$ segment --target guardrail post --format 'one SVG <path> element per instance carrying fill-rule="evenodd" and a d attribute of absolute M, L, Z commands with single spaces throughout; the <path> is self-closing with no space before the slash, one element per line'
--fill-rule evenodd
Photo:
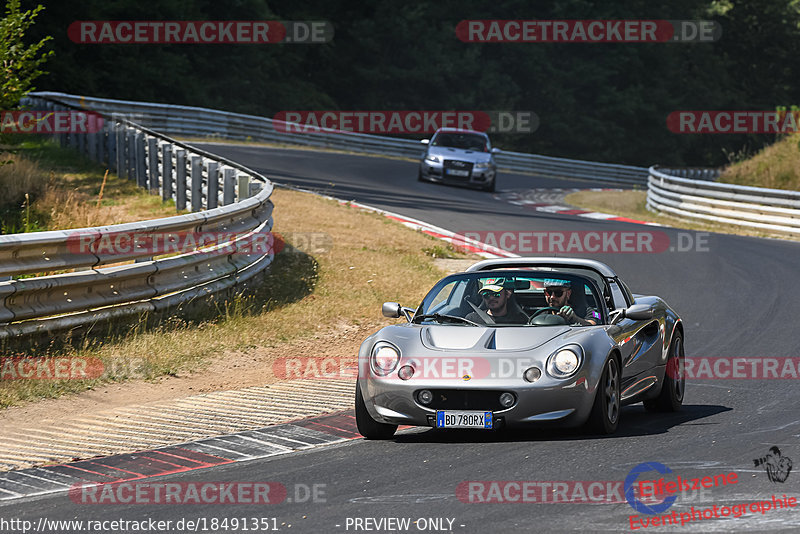
<path fill-rule="evenodd" d="M 223 205 L 227 205 L 232 204 L 235 200 L 235 176 L 236 172 L 234 168 L 225 167 L 223 175 Z"/>
<path fill-rule="evenodd" d="M 105 129 L 101 129 L 96 135 L 96 152 L 97 162 L 110 165 L 106 148 L 107 148 L 107 143 L 106 138 L 108 133 Z"/>
<path fill-rule="evenodd" d="M 126 169 L 125 162 L 125 137 L 123 127 L 123 125 L 114 121 L 113 127 L 115 140 L 115 152 L 117 169 L 116 169 L 118 177 L 122 177 Z"/>
<path fill-rule="evenodd" d="M 135 166 L 136 142 L 135 133 L 133 129 L 126 127 L 125 131 L 126 145 L 126 160 L 127 176 L 129 180 L 136 180 L 136 164 Z"/>
<path fill-rule="evenodd" d="M 106 158 L 105 160 L 109 168 L 112 169 L 117 170 L 116 163 L 117 165 L 116 154 L 117 132 L 116 125 L 112 119 L 109 123 L 108 119 L 105 123 L 105 127 L 106 135 L 104 139 L 105 143 L 105 154 Z"/>
<path fill-rule="evenodd" d="M 97 148 L 98 162 L 105 164 L 109 167 L 111 166 L 110 150 L 108 144 L 108 137 L 110 137 L 110 131 L 108 128 L 107 121 L 103 118 L 99 118 L 102 125 L 97 135 Z"/>
<path fill-rule="evenodd" d="M 141 132 L 136 132 L 135 137 L 136 141 L 135 146 L 135 161 L 137 185 L 143 188 L 147 188 L 147 171 L 146 162 L 145 139 L 145 134 Z"/>
<path fill-rule="evenodd" d="M 202 182 L 203 178 L 202 174 L 203 168 L 203 162 L 201 156 L 191 156 L 191 212 L 202 211 Z"/>
<path fill-rule="evenodd" d="M 237 183 L 237 197 L 239 201 L 243 200 L 250 197 L 250 185 L 249 176 L 242 174 L 238 176 Z"/>
<path fill-rule="evenodd" d="M 93 161 L 96 161 L 96 148 L 97 144 L 96 139 L 96 134 L 92 133 L 83 134 L 84 140 L 86 147 L 85 153 L 87 157 Z"/>
<path fill-rule="evenodd" d="M 173 172 L 172 161 L 172 145 L 166 143 L 162 145 L 162 161 L 161 192 L 162 200 L 166 201 L 172 198 L 172 176 Z"/>
<path fill-rule="evenodd" d="M 86 134 L 76 133 L 72 135 L 74 135 L 76 139 L 76 147 L 79 154 L 83 156 L 85 155 L 86 141 Z"/>
<path fill-rule="evenodd" d="M 160 186 L 159 179 L 159 166 L 158 141 L 154 136 L 147 139 L 148 151 L 148 181 L 149 189 L 152 194 L 157 194 Z"/>
<path fill-rule="evenodd" d="M 182 149 L 178 149 L 176 152 L 176 184 L 175 188 L 176 206 L 177 210 L 181 211 L 186 209 L 187 192 L 186 173 L 186 151 Z"/>
<path fill-rule="evenodd" d="M 207 194 L 206 205 L 207 209 L 212 209 L 218 207 L 219 174 L 219 162 L 208 162 L 208 169 Z"/>

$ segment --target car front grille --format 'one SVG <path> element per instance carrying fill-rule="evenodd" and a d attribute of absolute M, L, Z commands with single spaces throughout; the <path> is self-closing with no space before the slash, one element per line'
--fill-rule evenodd
<path fill-rule="evenodd" d="M 457 180 L 469 180 L 472 173 L 473 165 L 472 163 L 458 160 L 443 160 L 444 177 Z M 466 172 L 466 175 L 461 176 L 453 174 L 448 171 Z"/>
<path fill-rule="evenodd" d="M 432 389 L 433 397 L 433 401 L 428 405 L 424 405 L 428 408 L 440 410 L 475 410 L 498 411 L 507 409 L 500 404 L 499 398 L 503 391 L 497 390 L 470 390 L 448 389 Z"/>

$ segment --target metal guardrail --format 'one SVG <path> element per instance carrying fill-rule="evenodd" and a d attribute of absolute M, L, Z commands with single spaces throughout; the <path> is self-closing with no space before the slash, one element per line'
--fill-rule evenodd
<path fill-rule="evenodd" d="M 117 100 L 73 95 L 51 92 L 38 92 L 30 95 L 51 98 L 77 106 L 109 114 L 123 114 L 148 127 L 170 135 L 189 137 L 207 137 L 234 140 L 244 140 L 330 148 L 367 153 L 414 158 L 420 157 L 424 149 L 419 142 L 413 140 L 332 130 L 317 132 L 294 133 L 280 130 L 303 128 L 303 126 L 256 116 L 195 107 Z M 496 156 L 498 167 L 506 170 L 532 173 L 541 176 L 557 178 L 576 178 L 590 181 L 643 186 L 647 183 L 648 168 L 561 158 L 505 151 Z"/>
<path fill-rule="evenodd" d="M 167 199 L 175 200 L 178 211 L 190 206 L 194 213 L 146 221 L 99 227 L 0 236 L 0 277 L 12 278 L 0 283 L 0 339 L 90 325 L 98 321 L 146 312 L 163 311 L 200 297 L 242 285 L 269 266 L 274 256 L 272 248 L 272 183 L 258 173 L 145 128 L 122 117 L 105 114 L 102 130 L 95 133 L 55 135 L 63 145 L 74 147 L 96 161 L 106 163 L 110 168 Z M 122 235 L 154 235 L 213 235 L 213 245 L 200 241 L 188 251 L 184 248 L 171 255 L 149 247 L 130 247 L 124 252 L 102 247 L 103 243 Z M 74 109 L 73 105 L 34 95 L 27 102 L 50 111 Z M 31 273 L 51 273 L 55 271 L 72 271 L 26 278 Z"/>
<path fill-rule="evenodd" d="M 794 235 L 800 235 L 800 192 L 752 187 L 724 183 L 693 180 L 676 176 L 668 169 L 659 169 L 654 166 L 649 171 L 647 202 L 648 209 L 678 216 L 724 223 Z"/>

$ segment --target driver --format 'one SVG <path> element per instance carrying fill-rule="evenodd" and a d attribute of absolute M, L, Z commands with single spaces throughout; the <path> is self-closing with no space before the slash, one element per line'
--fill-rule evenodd
<path fill-rule="evenodd" d="M 587 307 L 586 315 L 582 318 L 577 315 L 571 306 L 567 304 L 572 294 L 571 284 L 569 280 L 551 279 L 544 280 L 544 288 L 545 298 L 549 306 L 560 309 L 558 312 L 552 311 L 550 313 L 559 315 L 565 319 L 568 324 L 578 324 L 586 326 L 598 324 L 600 317 L 599 312 L 592 308 Z"/>
<path fill-rule="evenodd" d="M 505 279 L 501 278 L 492 278 L 481 281 L 481 288 L 478 293 L 482 297 L 488 308 L 487 312 L 496 323 L 509 324 L 527 324 L 529 319 L 513 302 L 509 300 L 513 291 L 505 287 Z M 482 324 L 487 323 L 478 312 L 474 311 L 465 316 L 466 319 L 476 323 Z"/>

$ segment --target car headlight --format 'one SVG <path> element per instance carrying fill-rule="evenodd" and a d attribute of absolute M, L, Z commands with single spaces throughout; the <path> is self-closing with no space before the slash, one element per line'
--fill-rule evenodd
<path fill-rule="evenodd" d="M 547 362 L 547 372 L 552 376 L 559 379 L 566 378 L 576 373 L 582 364 L 583 356 L 583 351 L 578 345 L 571 345 L 560 349 L 550 356 Z"/>
<path fill-rule="evenodd" d="M 424 160 L 432 163 L 439 163 L 440 161 L 439 157 L 434 155 L 427 155 Z"/>
<path fill-rule="evenodd" d="M 488 161 L 484 162 L 478 162 L 474 164 L 474 168 L 477 169 L 486 169 L 490 167 L 490 163 L 491 162 Z"/>
<path fill-rule="evenodd" d="M 373 348 L 371 354 L 371 365 L 373 372 L 381 376 L 385 376 L 392 372 L 397 366 L 400 360 L 400 351 L 393 345 L 387 342 L 377 342 Z"/>

